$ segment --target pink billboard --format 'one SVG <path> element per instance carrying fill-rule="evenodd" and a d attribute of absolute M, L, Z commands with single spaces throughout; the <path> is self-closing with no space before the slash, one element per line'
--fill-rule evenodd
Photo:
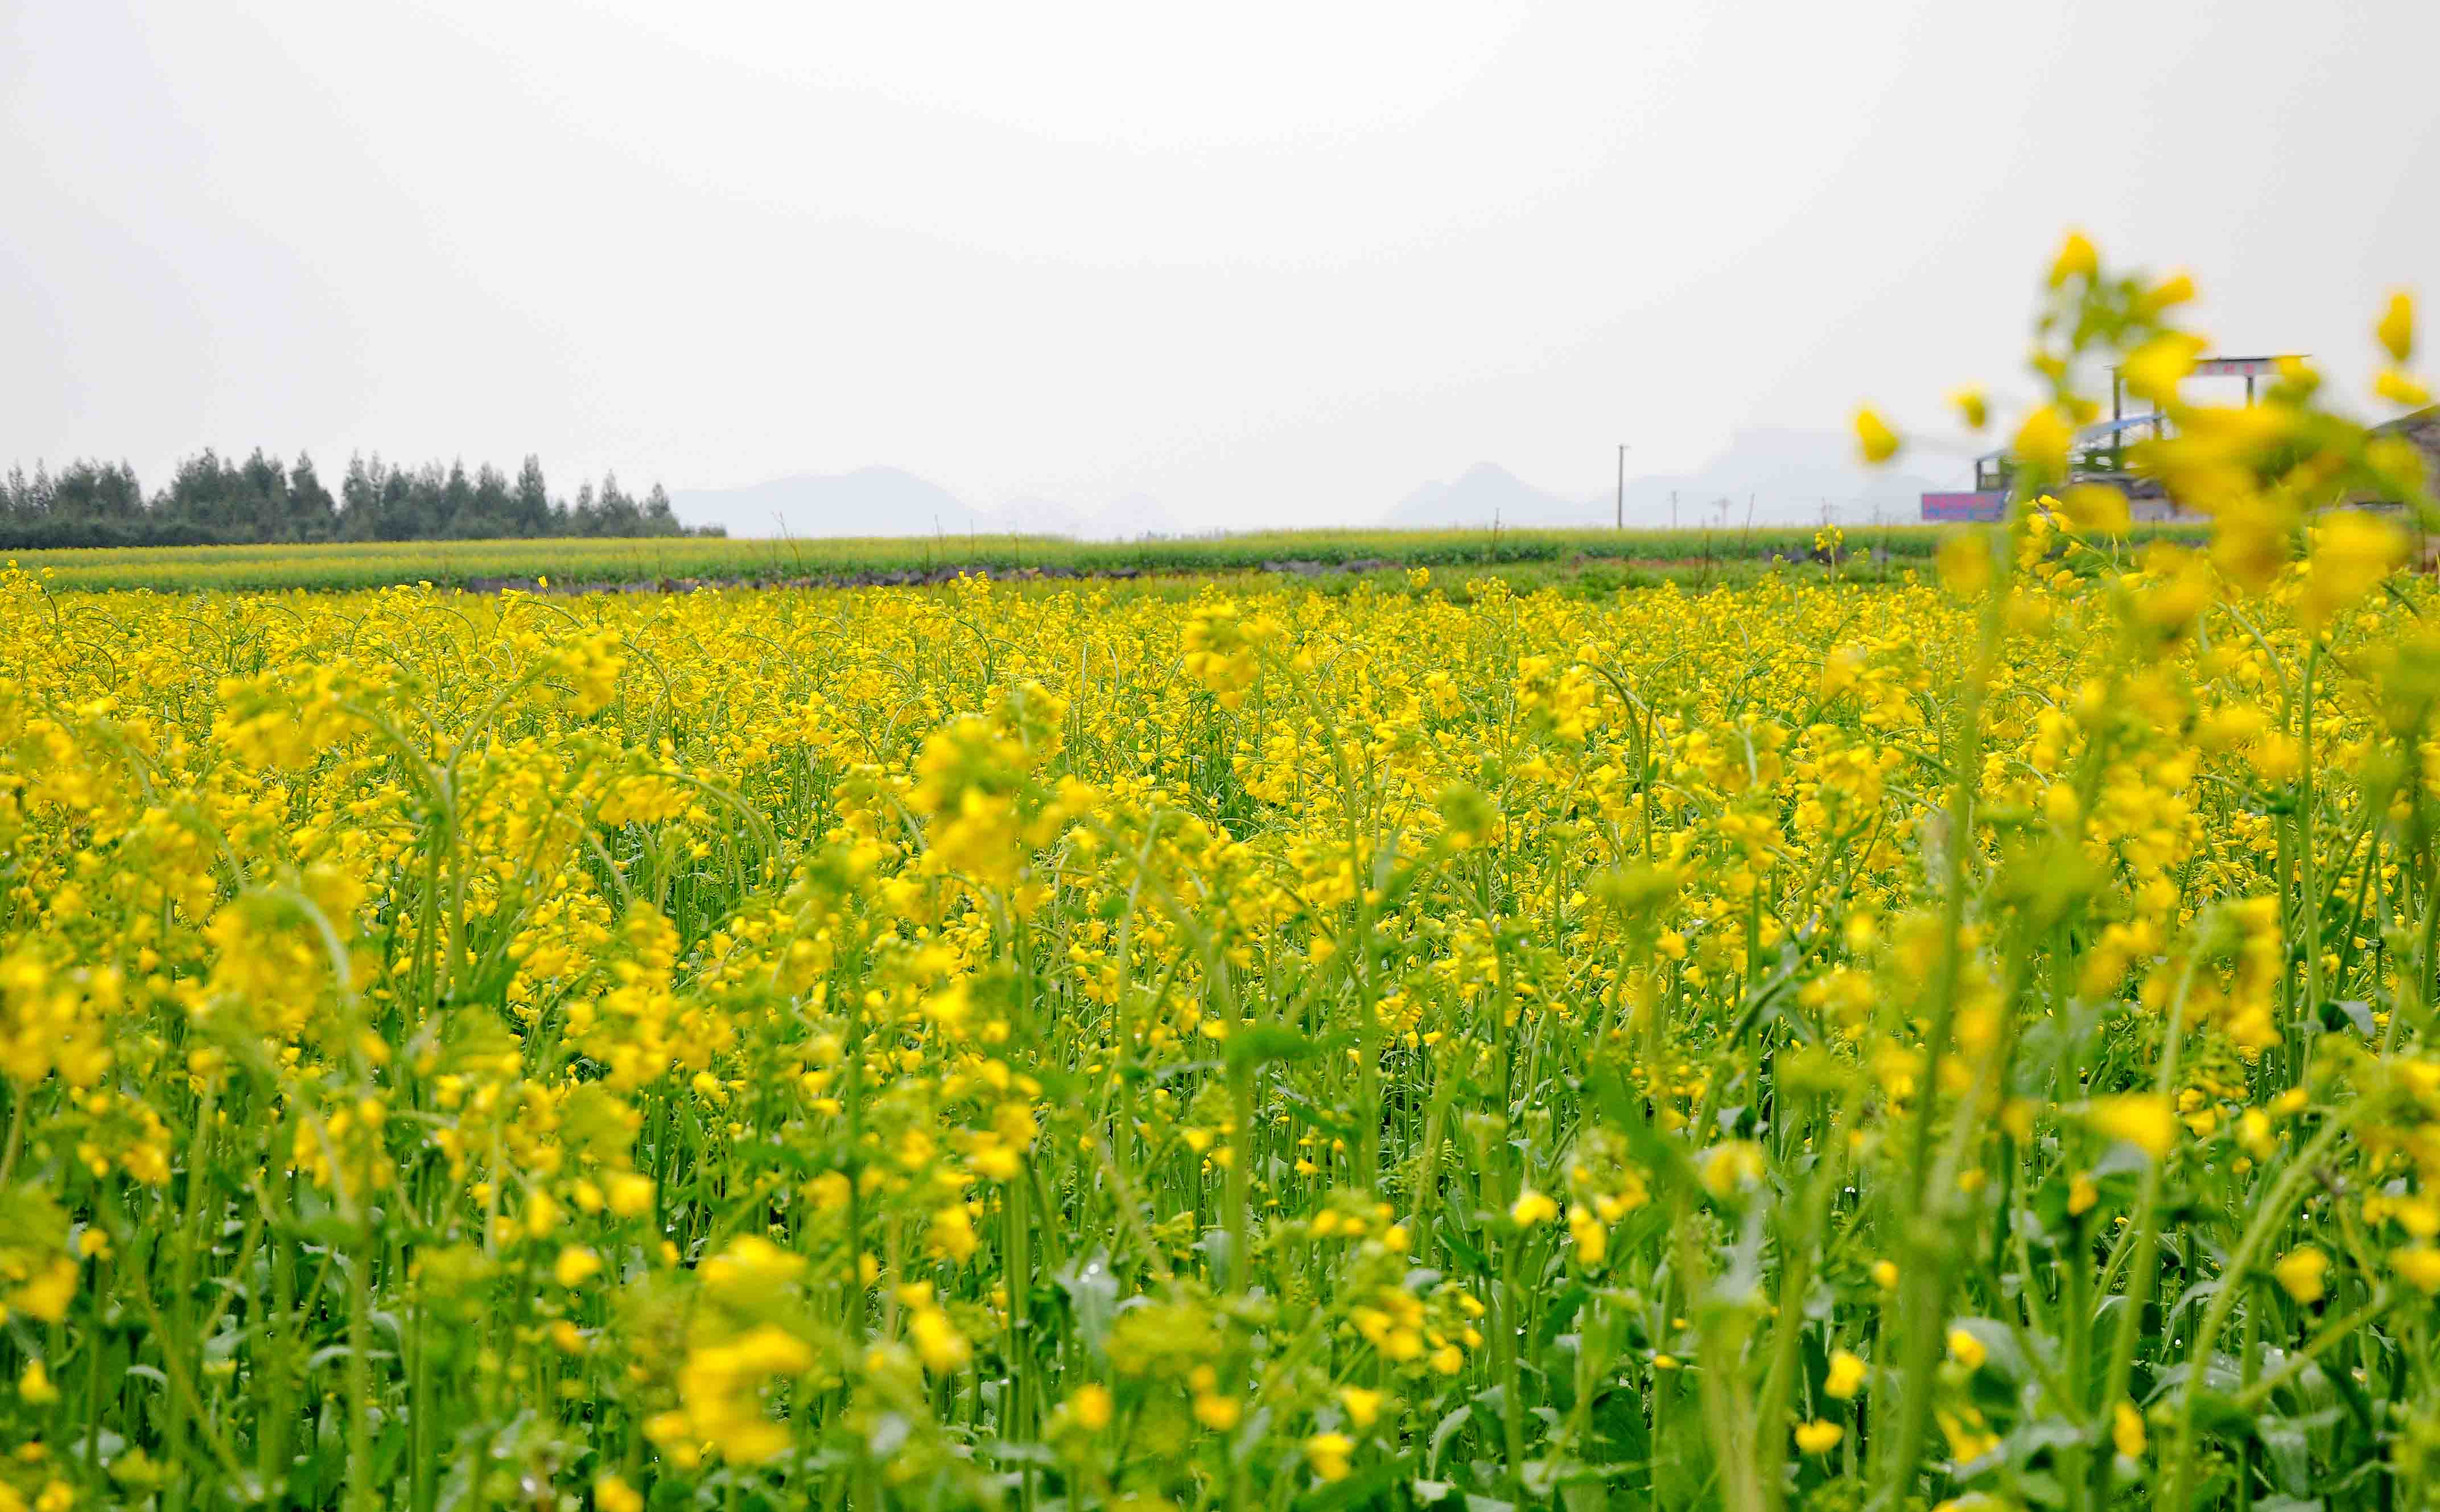
<path fill-rule="evenodd" d="M 1921 519 L 1926 522 L 1998 521 L 2004 518 L 2008 495 L 2005 490 L 1968 492 L 1929 493 L 1921 495 Z"/>

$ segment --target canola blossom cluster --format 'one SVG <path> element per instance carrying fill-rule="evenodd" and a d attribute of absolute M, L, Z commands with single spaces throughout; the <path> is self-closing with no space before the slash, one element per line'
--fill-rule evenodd
<path fill-rule="evenodd" d="M 2005 528 L 1957 533 L 1923 582 L 1866 586 L 1805 567 L 1716 593 L 1391 587 L 996 585 L 549 599 L 403 588 L 338 596 L 64 592 L 11 567 L 0 587 L 0 1507 L 1320 1507 L 2432 1505 L 2440 1491 L 2440 602 L 2412 574 L 2405 517 L 2327 505 L 2424 485 L 2387 440 L 2326 413 L 2301 369 L 2247 416 L 2192 407 L 2146 465 L 2213 516 L 2208 542 L 2123 547 L 2124 498 L 2065 486 L 2053 432 L 2080 423 L 2071 374 L 2093 351 L 2151 353 L 2154 388 L 2177 404 L 2174 287 L 2108 277 L 2072 244 L 2054 279 L 2054 397 L 2017 439 L 2027 500 Z M 2382 323 L 2403 377 L 2412 313 Z"/>

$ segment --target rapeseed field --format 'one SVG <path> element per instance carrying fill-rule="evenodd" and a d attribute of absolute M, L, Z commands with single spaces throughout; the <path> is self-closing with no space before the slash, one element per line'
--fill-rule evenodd
<path fill-rule="evenodd" d="M 1100 584 L 598 596 L 81 592 L 9 568 L 0 605 L 0 1507 L 1012 1508 L 2429 1506 L 2440 1492 L 2440 1074 L 2431 1038 L 2440 897 L 2440 637 L 2403 515 L 2323 506 L 2377 493 L 2423 500 L 2410 457 L 2325 409 L 2301 368 L 2252 410 L 2193 408 L 2145 464 L 2215 517 L 2211 542 L 2124 544 L 2125 497 L 2062 478 L 2077 361 L 2104 350 L 2177 404 L 2177 283 L 2111 279 L 2072 240 L 2054 274 L 2055 388 L 2014 439 L 2024 499 L 2005 528 L 1953 534 L 1913 582 L 1779 572 L 1735 589 L 1516 594 L 1500 581 L 1217 585 L 1182 599 Z M 2413 321 L 2401 301 L 2379 332 L 2403 365 Z"/>

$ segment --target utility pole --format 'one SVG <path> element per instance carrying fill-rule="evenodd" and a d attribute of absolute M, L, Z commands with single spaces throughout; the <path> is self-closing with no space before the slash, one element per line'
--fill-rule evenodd
<path fill-rule="evenodd" d="M 1618 443 L 1618 476 L 1615 513 L 1615 528 L 1623 532 L 1624 527 L 1624 482 L 1625 453 L 1629 449 L 1627 443 Z"/>
<path fill-rule="evenodd" d="M 1677 491 L 1671 491 L 1671 527 L 1674 531 L 1678 526 L 1678 495 Z"/>

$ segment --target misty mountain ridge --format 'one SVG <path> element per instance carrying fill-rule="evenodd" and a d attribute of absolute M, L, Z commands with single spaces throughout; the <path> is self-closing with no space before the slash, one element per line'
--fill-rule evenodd
<path fill-rule="evenodd" d="M 1846 523 L 1915 519 L 1921 494 L 1942 486 L 1915 474 L 1866 467 L 1855 459 L 1853 443 L 1839 435 L 1776 427 L 1755 427 L 1736 432 L 1723 451 L 1693 473 L 1630 476 L 1624 486 L 1624 513 L 1626 525 L 1645 529 L 1746 523 L 1749 508 L 1756 524 L 1807 523 L 1828 517 Z M 1479 461 L 1451 482 L 1431 482 L 1414 490 L 1390 511 L 1382 523 L 1400 528 L 1598 528 L 1613 524 L 1620 504 L 1615 491 L 1571 496 L 1533 486 L 1494 463 Z"/>
<path fill-rule="evenodd" d="M 1419 486 L 1390 510 L 1382 523 L 1400 529 L 1467 529 L 1493 525 L 1591 527 L 1611 522 L 1606 513 L 1597 517 L 1590 502 L 1568 497 L 1530 485 L 1495 462 L 1480 461 L 1451 481 L 1433 481 Z"/>
<path fill-rule="evenodd" d="M 1051 497 L 1024 496 L 989 509 L 971 505 L 938 484 L 897 467 L 870 466 L 845 473 L 799 475 L 734 489 L 673 491 L 674 513 L 688 526 L 720 526 L 733 537 L 898 537 L 1015 533 L 1103 540 L 1207 533 L 1180 521 L 1156 498 L 1139 493 L 1089 511 Z M 1624 489 L 1624 523 L 1641 528 L 1743 526 L 1749 516 L 1754 524 L 1811 523 L 1825 516 L 1849 524 L 1917 518 L 1920 494 L 1941 486 L 1914 474 L 1865 468 L 1842 435 L 1755 426 L 1736 433 L 1721 452 L 1693 473 L 1631 477 Z M 1401 529 L 1603 528 L 1614 522 L 1614 492 L 1571 495 L 1538 487 L 1488 460 L 1475 463 L 1451 480 L 1426 482 L 1377 515 L 1358 508 L 1337 517 L 1313 511 L 1314 527 L 1376 525 Z"/>

